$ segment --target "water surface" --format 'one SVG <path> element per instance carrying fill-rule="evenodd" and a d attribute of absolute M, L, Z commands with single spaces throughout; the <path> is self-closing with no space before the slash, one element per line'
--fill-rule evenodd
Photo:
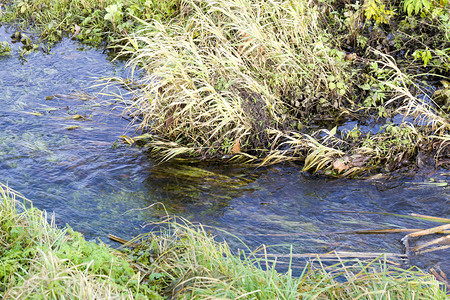
<path fill-rule="evenodd" d="M 91 88 L 97 77 L 126 76 L 126 71 L 121 63 L 111 63 L 106 54 L 87 48 L 66 39 L 52 49 L 50 54 L 34 53 L 26 57 L 26 62 L 19 59 L 17 44 L 12 55 L 0 58 L 0 82 L 3 90 L 0 96 L 0 181 L 21 192 L 39 208 L 55 213 L 58 226 L 68 224 L 85 235 L 88 240 L 97 239 L 110 243 L 106 236 L 110 233 L 126 238 L 151 230 L 151 226 L 143 227 L 150 222 L 160 220 L 166 213 L 179 215 L 230 232 L 254 249 L 261 244 L 280 245 L 269 249 L 270 253 L 289 254 L 291 244 L 293 253 L 325 253 L 333 250 L 348 251 L 403 253 L 401 239 L 405 234 L 385 235 L 361 235 L 345 233 L 352 230 L 395 228 L 426 228 L 437 225 L 429 222 L 386 215 L 360 212 L 376 212 L 402 214 L 415 213 L 449 218 L 449 188 L 423 184 L 433 178 L 438 181 L 448 181 L 450 174 L 440 170 L 424 170 L 418 175 L 403 176 L 399 178 L 358 180 L 330 179 L 304 174 L 299 165 L 287 164 L 265 168 L 244 168 L 211 164 L 189 165 L 155 163 L 140 149 L 122 144 L 119 137 L 126 132 L 130 122 L 121 117 L 121 106 L 102 93 L 101 87 Z M 413 263 L 425 268 L 438 265 L 449 274 L 448 250 L 443 250 L 435 253 L 414 258 Z M 228 236 L 227 241 L 234 247 L 241 247 L 236 238 Z M 9 34 L 1 26 L 0 39 L 9 41 Z M 126 93 L 118 88 L 108 92 Z"/>

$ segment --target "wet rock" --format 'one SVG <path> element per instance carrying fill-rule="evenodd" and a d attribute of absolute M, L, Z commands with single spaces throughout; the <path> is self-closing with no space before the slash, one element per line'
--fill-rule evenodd
<path fill-rule="evenodd" d="M 432 157 L 426 153 L 422 151 L 419 151 L 416 158 L 416 163 L 419 169 L 422 169 L 429 168 L 432 166 L 434 166 L 434 161 Z"/>

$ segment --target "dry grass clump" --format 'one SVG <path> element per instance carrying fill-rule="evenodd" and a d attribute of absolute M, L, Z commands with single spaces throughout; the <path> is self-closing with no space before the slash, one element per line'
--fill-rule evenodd
<path fill-rule="evenodd" d="M 326 43 L 330 36 L 319 25 L 319 6 L 303 0 L 285 1 L 218 0 L 199 1 L 189 0 L 184 2 L 184 14 L 168 23 L 152 22 L 143 22 L 144 28 L 129 37 L 127 46 L 123 48 L 122 56 L 131 56 L 128 66 L 145 71 L 135 100 L 129 103 L 129 113 L 134 116 L 140 130 L 152 133 L 148 146 L 160 150 L 166 148 L 165 158 L 187 153 L 209 157 L 240 152 L 260 155 L 272 146 L 273 140 L 268 131 L 272 129 L 282 129 L 290 127 L 299 122 L 296 118 L 313 112 L 320 113 L 340 106 L 347 89 L 348 75 L 345 70 L 344 53 L 328 47 Z M 329 89 L 330 78 L 340 82 L 339 89 Z"/>
<path fill-rule="evenodd" d="M 431 135 L 442 136 L 449 133 L 448 121 L 420 96 L 420 89 L 414 82 L 414 78 L 398 68 L 393 58 L 378 52 L 379 61 L 367 61 L 369 76 L 344 59 L 344 52 L 330 47 L 332 38 L 320 24 L 322 6 L 301 0 L 289 1 L 260 1 L 240 0 L 199 1 L 189 0 L 183 3 L 179 16 L 168 22 L 141 22 L 143 29 L 129 36 L 126 46 L 122 48 L 122 55 L 130 58 L 127 64 L 134 70 L 140 70 L 140 79 L 133 86 L 134 98 L 127 102 L 129 115 L 133 116 L 137 129 L 145 133 L 133 140 L 142 141 L 162 160 L 168 160 L 180 155 L 207 158 L 231 158 L 238 162 L 247 161 L 270 164 L 288 160 L 305 160 L 304 170 L 318 171 L 322 170 L 331 175 L 355 175 L 389 164 L 392 171 L 412 159 L 423 145 L 436 143 L 423 138 Z M 399 113 L 417 118 L 415 122 L 385 127 L 379 134 L 372 136 L 354 132 L 351 138 L 345 132 L 311 128 L 308 123 L 313 119 L 333 119 L 339 114 L 363 115 L 372 108 L 381 116 L 392 116 Z M 368 86 L 370 97 L 378 97 L 375 104 L 366 108 L 360 103 L 360 112 L 351 111 L 355 104 L 350 100 L 356 80 Z M 355 69 L 360 78 L 354 80 Z M 438 151 L 443 158 L 444 149 Z"/>

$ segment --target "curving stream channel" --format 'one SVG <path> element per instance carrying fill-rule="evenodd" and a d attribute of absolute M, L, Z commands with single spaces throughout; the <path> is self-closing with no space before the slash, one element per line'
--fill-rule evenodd
<path fill-rule="evenodd" d="M 450 173 L 444 170 L 422 170 L 419 174 L 389 179 L 374 177 L 364 180 L 335 180 L 301 173 L 301 166 L 288 164 L 256 169 L 206 164 L 196 165 L 156 164 L 141 149 L 121 144 L 119 136 L 126 132 L 129 122 L 121 117 L 121 108 L 105 92 L 124 93 L 119 89 L 101 92 L 103 87 L 91 88 L 99 77 L 126 76 L 126 71 L 121 63 L 112 63 L 107 55 L 65 39 L 51 50 L 51 54 L 33 53 L 21 61 L 16 44 L 11 55 L 0 57 L 0 176 L 0 180 L 32 200 L 36 207 L 55 213 L 58 226 L 68 225 L 85 235 L 88 240 L 100 239 L 111 244 L 106 235 L 110 233 L 126 239 L 152 229 L 142 226 L 165 216 L 166 212 L 222 229 L 233 235 L 224 237 L 234 247 L 241 247 L 237 238 L 242 239 L 252 250 L 262 244 L 278 246 L 269 249 L 269 253 L 282 254 L 324 253 L 334 250 L 340 251 L 405 253 L 400 239 L 406 234 L 364 235 L 344 232 L 367 229 L 410 228 L 429 228 L 440 224 L 390 215 L 414 213 L 449 218 L 449 188 L 427 183 L 431 178 L 440 183 L 449 181 Z M 439 266 L 445 273 L 450 274 L 449 249 L 412 257 L 410 262 L 424 268 Z M 0 27 L 0 41 L 10 41 L 10 35 L 4 27 Z"/>

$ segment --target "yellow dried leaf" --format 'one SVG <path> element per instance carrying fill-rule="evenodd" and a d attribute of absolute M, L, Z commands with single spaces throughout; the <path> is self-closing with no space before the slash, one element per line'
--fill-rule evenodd
<path fill-rule="evenodd" d="M 36 116 L 42 116 L 43 114 L 39 112 L 26 112 L 24 113 Z"/>
<path fill-rule="evenodd" d="M 234 144 L 231 152 L 232 154 L 236 154 L 241 152 L 239 139 L 237 139 Z"/>
<path fill-rule="evenodd" d="M 333 162 L 333 168 L 339 172 L 339 173 L 349 168 L 348 167 L 344 162 L 343 162 L 339 159 L 338 159 Z"/>

